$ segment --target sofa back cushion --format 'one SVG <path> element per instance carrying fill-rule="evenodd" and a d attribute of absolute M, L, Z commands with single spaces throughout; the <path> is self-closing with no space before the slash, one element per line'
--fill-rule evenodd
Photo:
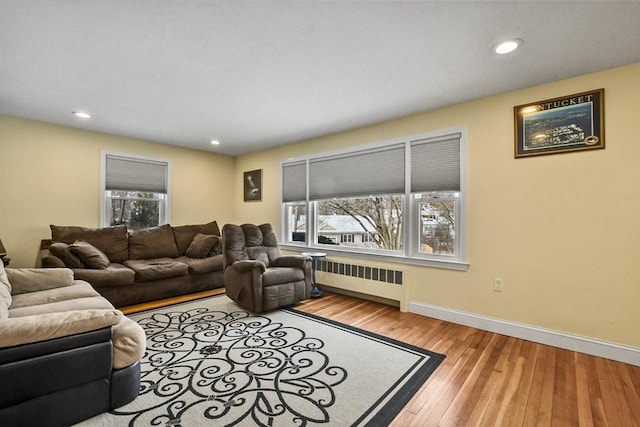
<path fill-rule="evenodd" d="M 11 290 L 11 286 L 8 280 L 6 272 L 5 272 L 3 263 L 0 260 L 0 321 L 8 318 L 8 308 L 12 302 Z"/>
<path fill-rule="evenodd" d="M 100 228 L 89 228 L 73 226 L 62 226 L 50 225 L 53 242 L 62 242 L 68 244 L 72 244 L 78 240 L 82 240 L 89 243 L 94 246 L 106 255 L 110 262 L 121 263 L 129 258 L 128 236 L 126 225 Z"/>
<path fill-rule="evenodd" d="M 172 227 L 174 237 L 180 256 L 184 256 L 194 238 L 198 234 L 221 236 L 220 231 L 216 221 L 211 222 L 206 224 L 203 224 L 176 226 Z"/>
<path fill-rule="evenodd" d="M 171 225 L 166 224 L 161 226 L 149 228 L 132 232 L 129 238 L 129 259 L 133 260 L 161 258 L 177 258 L 179 255 Z"/>
<path fill-rule="evenodd" d="M 24 293 L 33 292 L 58 288 L 72 285 L 74 280 L 74 274 L 71 269 L 63 268 L 50 269 L 34 268 L 12 268 L 6 270 L 7 276 L 12 286 L 12 295 L 19 295 Z"/>

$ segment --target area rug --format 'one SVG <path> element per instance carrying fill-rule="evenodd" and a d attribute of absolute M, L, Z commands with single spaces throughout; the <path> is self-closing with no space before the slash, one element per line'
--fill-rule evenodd
<path fill-rule="evenodd" d="M 283 309 L 260 315 L 254 315 L 238 307 L 227 297 L 222 295 L 135 314 L 129 316 L 144 327 L 147 337 L 147 350 L 141 364 L 141 389 L 139 397 L 129 404 L 80 424 L 84 426 L 302 426 L 330 425 L 335 426 L 379 426 L 388 424 L 421 386 L 445 356 L 293 309 Z"/>

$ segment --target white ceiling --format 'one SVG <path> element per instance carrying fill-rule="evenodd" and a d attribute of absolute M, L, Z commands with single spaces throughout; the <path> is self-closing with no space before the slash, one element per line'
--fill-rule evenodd
<path fill-rule="evenodd" d="M 594 2 L 380 1 L 108 0 L 0 0 L 0 111 L 5 114 L 220 153 L 234 155 L 341 131 L 448 105 L 640 61 L 640 1 L 600 1 Z M 513 54 L 499 57 L 489 50 L 497 41 L 514 36 L 523 39 L 525 45 Z M 89 111 L 94 117 L 84 121 L 71 115 L 70 111 Z M 223 141 L 217 148 L 208 143 L 213 138 Z"/>

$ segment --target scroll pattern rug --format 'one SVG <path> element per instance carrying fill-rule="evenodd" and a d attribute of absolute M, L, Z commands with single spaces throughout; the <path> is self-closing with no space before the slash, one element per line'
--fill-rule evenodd
<path fill-rule="evenodd" d="M 388 424 L 442 361 L 444 356 L 325 319 L 290 309 L 277 310 L 266 314 L 254 315 L 243 310 L 223 295 L 140 313 L 130 316 L 144 327 L 147 337 L 147 350 L 141 365 L 142 375 L 140 395 L 134 402 L 80 424 L 88 426 L 305 426 L 331 425 L 336 426 L 366 425 L 377 426 Z"/>

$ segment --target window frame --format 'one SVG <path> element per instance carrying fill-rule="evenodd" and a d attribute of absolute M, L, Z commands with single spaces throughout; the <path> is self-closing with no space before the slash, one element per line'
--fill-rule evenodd
<path fill-rule="evenodd" d="M 107 169 L 106 165 L 108 156 L 115 156 L 133 161 L 138 161 L 160 163 L 166 164 L 166 193 L 156 193 L 164 195 L 163 199 L 159 199 L 159 225 L 167 224 L 171 222 L 171 161 L 166 159 L 105 150 L 101 150 L 101 169 L 100 192 L 100 221 L 101 227 L 107 227 L 111 226 L 109 219 L 110 215 L 111 199 L 120 199 L 133 200 L 138 198 L 125 198 L 118 196 L 113 197 L 109 193 L 113 190 L 106 190 L 106 180 Z M 141 192 L 150 192 L 146 191 L 141 190 Z M 124 192 L 129 190 L 120 190 Z M 152 199 L 143 199 L 147 201 Z"/>
<path fill-rule="evenodd" d="M 413 135 L 371 144 L 362 145 L 336 151 L 312 154 L 305 156 L 282 160 L 280 166 L 280 221 L 281 227 L 280 246 L 286 249 L 298 251 L 319 250 L 331 255 L 366 259 L 463 271 L 468 269 L 466 249 L 467 235 L 466 225 L 467 217 L 466 210 L 467 130 L 466 125 L 443 130 Z M 306 162 L 308 182 L 309 160 L 323 157 L 345 155 L 355 152 L 370 149 L 378 149 L 404 142 L 406 148 L 411 146 L 412 141 L 444 138 L 459 134 L 460 164 L 460 190 L 455 198 L 455 251 L 454 255 L 438 254 L 426 254 L 420 252 L 420 237 L 419 198 L 415 195 L 436 194 L 444 194 L 452 192 L 429 192 L 411 193 L 411 165 L 410 150 L 405 150 L 405 186 L 403 212 L 403 253 L 381 249 L 366 249 L 341 246 L 333 247 L 317 243 L 318 233 L 316 229 L 316 201 L 309 200 L 309 183 L 307 182 L 306 201 L 283 202 L 283 165 L 298 162 Z M 288 214 L 290 205 L 306 204 L 306 213 L 305 242 L 292 241 Z M 435 200 L 450 200 L 447 196 Z"/>

